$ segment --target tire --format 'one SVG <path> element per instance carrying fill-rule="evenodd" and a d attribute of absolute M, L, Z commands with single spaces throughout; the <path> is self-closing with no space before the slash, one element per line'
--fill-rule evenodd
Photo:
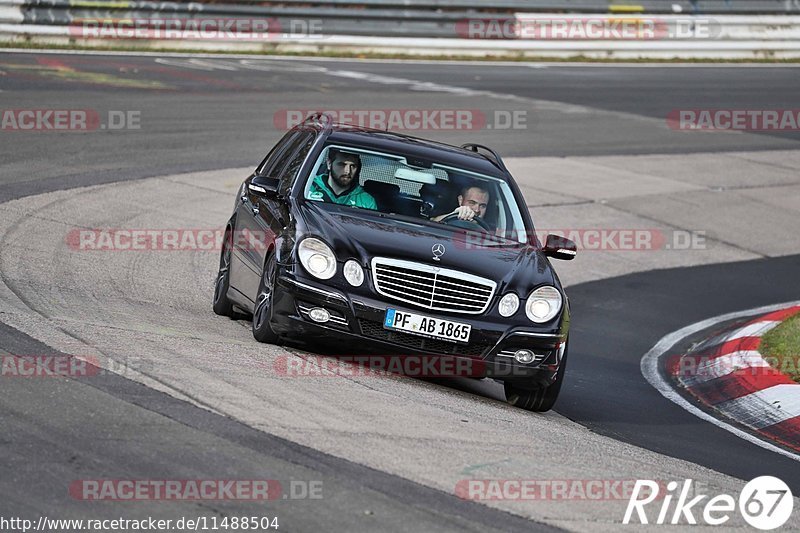
<path fill-rule="evenodd" d="M 230 275 L 231 253 L 230 231 L 226 231 L 220 256 L 220 264 L 215 286 L 213 300 L 213 310 L 215 314 L 222 316 L 233 317 L 233 306 L 227 295 L 229 288 Z"/>
<path fill-rule="evenodd" d="M 507 401 L 510 405 L 531 411 L 538 412 L 545 412 L 550 410 L 555 404 L 560 392 L 563 383 L 567 361 L 568 349 L 567 345 L 554 381 L 551 385 L 530 390 L 517 387 L 508 382 L 504 383 L 505 395 Z"/>
<path fill-rule="evenodd" d="M 252 328 L 253 335 L 256 340 L 262 343 L 277 344 L 279 340 L 279 336 L 273 331 L 270 322 L 272 311 L 272 305 L 275 287 L 275 282 L 277 267 L 276 258 L 274 253 L 270 253 L 265 262 L 259 287 L 253 315 Z"/>

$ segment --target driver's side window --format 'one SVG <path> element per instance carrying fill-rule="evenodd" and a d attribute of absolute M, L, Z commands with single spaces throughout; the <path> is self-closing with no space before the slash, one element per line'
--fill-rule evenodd
<path fill-rule="evenodd" d="M 299 136 L 291 140 L 290 148 L 276 165 L 276 176 L 280 178 L 280 189 L 282 193 L 288 192 L 294 183 L 302 166 L 316 139 L 315 133 L 310 131 L 303 131 Z"/>
<path fill-rule="evenodd" d="M 274 146 L 256 170 L 255 174 L 259 176 L 270 177 L 275 177 L 274 172 L 279 163 L 288 150 L 290 150 L 294 143 L 292 142 L 301 132 L 293 130 L 286 133 L 282 139 Z"/>

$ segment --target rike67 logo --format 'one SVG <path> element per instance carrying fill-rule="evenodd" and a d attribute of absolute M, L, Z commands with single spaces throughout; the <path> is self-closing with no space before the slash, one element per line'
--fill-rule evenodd
<path fill-rule="evenodd" d="M 714 526 L 726 524 L 734 514 L 738 511 L 749 525 L 760 530 L 773 530 L 785 524 L 791 516 L 794 502 L 791 490 L 782 480 L 771 476 L 759 476 L 746 484 L 737 499 L 727 494 L 721 494 L 711 497 L 707 495 L 693 493 L 692 480 L 687 479 L 680 485 L 675 480 L 666 484 L 666 493 L 662 494 L 663 483 L 650 480 L 637 480 L 630 498 L 623 520 L 623 524 L 637 523 L 649 524 L 653 517 L 648 515 L 645 507 L 659 499 L 660 506 L 652 506 L 651 511 L 658 507 L 658 514 L 653 523 L 660 525 L 698 524 L 698 517 L 705 524 Z"/>

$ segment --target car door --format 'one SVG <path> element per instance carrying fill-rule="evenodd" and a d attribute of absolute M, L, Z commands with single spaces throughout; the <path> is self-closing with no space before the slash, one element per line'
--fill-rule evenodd
<path fill-rule="evenodd" d="M 253 302 L 255 297 L 268 250 L 289 219 L 288 205 L 284 198 L 288 192 L 315 140 L 315 132 L 306 129 L 296 131 L 287 140 L 286 146 L 275 159 L 261 169 L 261 173 L 250 178 L 247 183 L 247 196 L 241 222 L 236 225 L 247 232 L 243 237 L 247 244 L 247 253 L 243 255 L 249 263 L 248 267 L 252 272 L 244 282 L 245 295 Z M 263 193 L 258 186 L 252 188 L 253 180 L 260 178 L 274 178 L 278 180 L 277 192 Z"/>
<path fill-rule="evenodd" d="M 268 246 L 259 246 L 256 251 L 258 255 L 256 259 L 260 275 L 266 260 L 266 256 L 275 239 L 290 221 L 289 205 L 286 199 L 294 182 L 297 178 L 301 168 L 316 139 L 316 135 L 313 131 L 301 130 L 299 135 L 291 140 L 291 146 L 277 162 L 271 171 L 271 178 L 278 178 L 277 194 L 262 194 L 257 198 L 258 214 L 254 217 L 257 225 L 255 229 L 258 235 L 265 237 L 264 243 Z"/>
<path fill-rule="evenodd" d="M 252 180 L 255 176 L 262 176 L 273 170 L 293 144 L 292 140 L 297 137 L 298 131 L 292 130 L 285 134 L 283 138 L 275 145 L 255 171 L 244 183 L 237 202 L 235 217 L 234 233 L 231 239 L 232 251 L 232 258 L 230 268 L 230 284 L 232 288 L 241 294 L 252 303 L 259 282 L 261 266 L 258 262 L 259 255 L 249 240 L 259 226 L 255 221 L 258 211 L 258 195 L 250 187 Z"/>

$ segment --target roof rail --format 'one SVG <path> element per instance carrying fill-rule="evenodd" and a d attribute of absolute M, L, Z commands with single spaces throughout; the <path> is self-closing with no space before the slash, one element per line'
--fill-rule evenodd
<path fill-rule="evenodd" d="M 509 172 L 499 154 L 492 149 L 484 145 L 473 143 L 462 144 L 461 148 L 470 150 L 484 157 L 505 172 Z M 480 152 L 479 150 L 487 151 L 489 155 Z"/>
<path fill-rule="evenodd" d="M 310 115 L 304 119 L 301 125 L 318 125 L 322 127 L 324 132 L 331 131 L 335 122 L 335 120 L 332 115 L 327 113 L 321 112 L 319 113 L 315 113 Z"/>

